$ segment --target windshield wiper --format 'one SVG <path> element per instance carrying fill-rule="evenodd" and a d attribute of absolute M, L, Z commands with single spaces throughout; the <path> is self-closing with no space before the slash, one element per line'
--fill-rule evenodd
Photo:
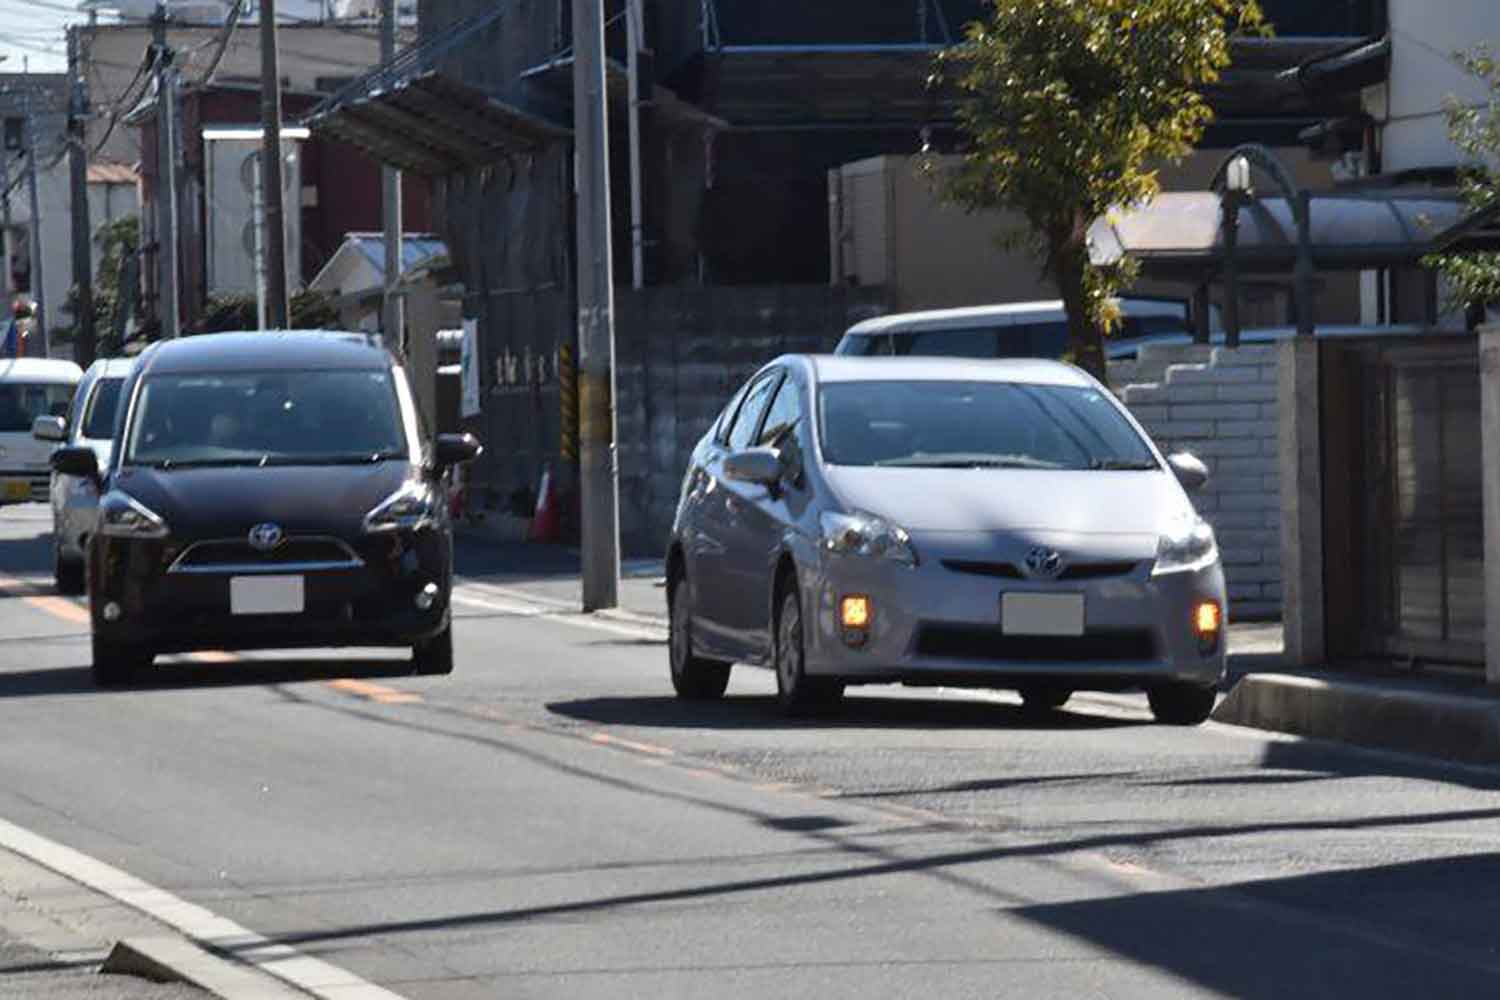
<path fill-rule="evenodd" d="M 1160 468 L 1154 461 L 1146 460 L 1114 459 L 1095 459 L 1090 464 L 1089 468 L 1093 470 L 1122 471 L 1155 471 Z"/>
<path fill-rule="evenodd" d="M 359 454 L 343 454 L 312 456 L 267 456 L 262 464 L 275 466 L 367 465 L 371 465 L 406 457 L 399 452 L 374 452 Z"/>
<path fill-rule="evenodd" d="M 261 464 L 262 458 L 241 457 L 232 459 L 164 459 L 141 462 L 133 461 L 127 464 L 144 466 L 163 471 L 198 468 L 252 466 Z"/>
<path fill-rule="evenodd" d="M 1013 469 L 1058 470 L 1065 468 L 1059 464 L 1022 456 L 985 457 L 928 458 L 917 456 L 883 461 L 874 464 L 884 467 L 952 469 Z"/>

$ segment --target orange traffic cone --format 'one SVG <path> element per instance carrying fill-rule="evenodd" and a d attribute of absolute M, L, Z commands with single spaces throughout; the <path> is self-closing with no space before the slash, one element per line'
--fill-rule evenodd
<path fill-rule="evenodd" d="M 530 540 L 534 542 L 556 543 L 560 538 L 560 511 L 549 464 L 544 466 L 535 509 L 530 530 Z"/>

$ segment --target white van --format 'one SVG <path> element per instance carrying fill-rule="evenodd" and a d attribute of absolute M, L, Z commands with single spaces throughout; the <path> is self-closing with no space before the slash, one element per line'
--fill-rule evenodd
<path fill-rule="evenodd" d="M 49 458 L 54 445 L 33 438 L 33 426 L 37 417 L 66 417 L 77 386 L 84 374 L 77 364 L 61 360 L 33 358 L 0 359 L 0 505 L 48 501 L 50 478 Z"/>
<path fill-rule="evenodd" d="M 981 358 L 1014 357 L 1060 358 L 1067 352 L 1069 336 L 1065 309 L 1060 299 L 888 315 L 861 322 L 847 331 L 833 353 L 844 355 L 927 355 Z M 1176 337 L 1191 339 L 1192 327 L 1187 304 L 1183 300 L 1124 297 L 1117 300 L 1122 314 L 1121 324 L 1105 341 L 1106 355 L 1112 359 L 1134 353 L 1135 345 L 1145 338 Z M 1216 306 L 1210 314 L 1210 329 L 1222 330 L 1219 312 Z"/>

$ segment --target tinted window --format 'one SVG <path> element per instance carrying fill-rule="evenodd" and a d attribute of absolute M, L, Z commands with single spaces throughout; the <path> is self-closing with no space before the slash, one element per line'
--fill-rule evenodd
<path fill-rule="evenodd" d="M 822 392 L 822 434 L 824 455 L 830 464 L 950 467 L 1008 467 L 1054 469 L 1158 467 L 1147 444 L 1103 392 L 1092 388 L 985 382 L 864 382 L 827 385 Z"/>
<path fill-rule="evenodd" d="M 781 442 L 800 419 L 802 415 L 801 395 L 798 385 L 789 377 L 783 381 L 767 413 L 763 430 L 758 440 L 759 445 L 771 445 Z"/>
<path fill-rule="evenodd" d="M 881 352 L 879 348 L 884 345 L 888 347 L 888 338 L 881 336 L 858 335 L 845 337 L 836 349 L 835 353 L 839 355 L 858 356 L 870 356 Z"/>
<path fill-rule="evenodd" d="M 997 356 L 997 335 L 1007 328 L 986 327 L 978 328 L 901 332 L 891 336 L 895 355 L 934 356 L 980 358 L 993 358 Z"/>
<path fill-rule="evenodd" d="M 742 450 L 750 446 L 761 416 L 765 409 L 772 389 L 776 388 L 776 375 L 770 375 L 763 378 L 752 387 L 746 396 L 727 439 L 728 447 L 732 450 Z"/>
<path fill-rule="evenodd" d="M 29 433 L 36 417 L 43 416 L 67 417 L 74 390 L 73 386 L 56 384 L 13 382 L 0 383 L 0 432 Z"/>
<path fill-rule="evenodd" d="M 378 457 L 405 457 L 408 452 L 393 379 L 388 371 L 336 371 L 169 375 L 150 377 L 143 385 L 132 424 L 127 462 L 142 464 L 315 464 L 371 461 Z"/>
<path fill-rule="evenodd" d="M 100 380 L 96 383 L 84 420 L 82 435 L 86 439 L 108 439 L 112 437 L 124 379 L 110 378 Z"/>

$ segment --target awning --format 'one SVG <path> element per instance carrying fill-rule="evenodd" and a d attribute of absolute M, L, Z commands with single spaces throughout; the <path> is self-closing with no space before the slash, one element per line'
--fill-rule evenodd
<path fill-rule="evenodd" d="M 571 136 L 571 129 L 503 102 L 480 90 L 447 77 L 436 70 L 427 70 L 380 86 L 314 111 L 305 122 L 313 131 L 356 145 L 381 161 L 423 175 L 440 175 L 462 169 L 489 165 L 516 154 L 532 153 Z"/>
<path fill-rule="evenodd" d="M 1314 265 L 1320 271 L 1350 271 L 1411 264 L 1438 248 L 1445 233 L 1465 219 L 1468 210 L 1455 195 L 1398 192 L 1349 194 L 1321 191 L 1312 195 L 1310 216 L 1311 248 Z M 1091 256 L 1096 263 L 1108 263 L 1130 256 L 1139 262 L 1146 277 L 1198 282 L 1207 279 L 1222 266 L 1224 255 L 1221 199 L 1213 192 L 1163 193 L 1142 209 L 1112 212 L 1094 223 L 1089 232 Z M 1240 208 L 1235 260 L 1242 273 L 1287 273 L 1294 269 L 1298 249 L 1296 224 L 1286 198 L 1262 198 Z"/>

